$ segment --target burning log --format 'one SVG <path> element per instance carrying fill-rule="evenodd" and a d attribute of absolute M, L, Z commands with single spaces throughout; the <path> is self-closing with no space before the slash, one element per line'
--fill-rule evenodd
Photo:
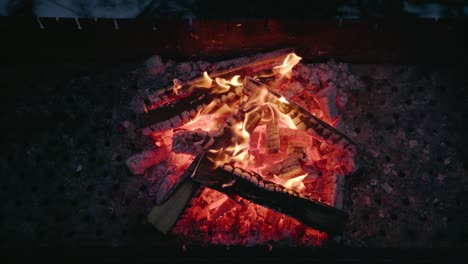
<path fill-rule="evenodd" d="M 280 145 L 280 137 L 278 123 L 276 119 L 274 119 L 266 125 L 266 146 L 267 152 L 272 153 L 276 153 L 279 151 Z"/>
<path fill-rule="evenodd" d="M 257 111 L 250 112 L 247 116 L 246 114 L 245 126 L 245 130 L 250 134 L 252 134 L 255 129 L 259 124 L 262 118 L 262 111 L 260 107 Z"/>
<path fill-rule="evenodd" d="M 304 143 L 300 142 L 296 142 L 292 141 L 293 142 L 289 142 L 287 150 L 287 154 L 289 155 L 295 153 L 306 153 L 306 149 L 307 147 Z M 306 155 L 305 158 L 307 157 Z M 304 161 L 306 161 L 305 159 Z"/>
<path fill-rule="evenodd" d="M 274 51 L 256 55 L 239 59 L 230 60 L 219 63 L 217 69 L 210 73 L 211 78 L 228 78 L 235 75 L 244 75 L 244 73 L 258 73 L 264 71 L 271 70 L 275 66 L 281 63 L 293 50 L 291 49 L 281 49 Z M 179 99 L 181 95 L 188 91 L 189 93 L 191 88 L 204 81 L 204 77 L 199 77 L 185 82 L 175 81 L 174 84 L 164 89 L 158 91 L 148 96 L 148 100 L 150 104 L 159 104 Z M 173 92 L 175 87 L 179 92 Z"/>
<path fill-rule="evenodd" d="M 345 150 L 353 156 L 357 154 L 356 144 L 348 137 L 325 122 L 310 114 L 303 108 L 292 102 L 286 101 L 283 97 L 272 91 L 265 85 L 260 82 L 249 77 L 247 77 L 244 82 L 244 87 L 243 91 L 248 97 L 258 92 L 260 90 L 264 90 L 268 92 L 266 101 L 276 105 L 278 109 L 281 113 L 289 116 L 297 129 L 303 130 L 312 136 L 331 145 L 337 146 L 342 149 Z"/>
<path fill-rule="evenodd" d="M 207 109 L 210 105 L 221 106 L 223 102 L 228 105 L 233 104 L 240 99 L 241 89 L 229 89 L 228 91 L 221 93 L 210 93 L 206 91 L 206 88 L 197 88 L 188 96 L 184 97 L 179 100 L 170 102 L 155 109 L 150 110 L 146 113 L 140 114 L 139 127 L 144 128 L 149 127 L 149 130 L 153 132 L 179 127 L 191 121 L 201 112 Z"/>
<path fill-rule="evenodd" d="M 302 167 L 299 161 L 300 159 L 304 159 L 305 153 L 293 153 L 280 162 L 275 163 L 262 170 L 261 173 L 265 176 L 271 178 L 274 176 L 287 180 L 299 175 L 304 174 Z"/>
<path fill-rule="evenodd" d="M 224 93 L 212 93 L 207 89 L 211 89 L 212 78 L 219 77 L 215 79 L 217 84 L 222 87 L 226 85 L 221 80 L 222 77 L 232 76 L 238 73 L 257 73 L 267 70 L 271 70 L 276 65 L 282 62 L 292 51 L 289 49 L 285 49 L 258 55 L 247 59 L 229 61 L 221 64 L 220 69 L 212 73 L 210 78 L 205 72 L 204 76 L 184 83 L 175 81 L 173 86 L 165 89 L 148 98 L 149 103 L 158 106 L 154 109 L 141 113 L 139 125 L 142 128 L 150 126 L 152 131 L 158 131 L 170 128 L 175 128 L 187 123 L 212 102 L 216 105 L 223 103 L 230 104 L 239 99 L 240 89 L 230 89 Z M 145 109 L 152 108 L 149 104 Z M 178 113 L 183 113 L 186 111 L 184 115 Z M 207 79 L 209 80 L 207 85 Z"/>
<path fill-rule="evenodd" d="M 341 159 L 350 159 L 350 155 L 343 155 L 343 151 L 330 146 L 336 146 L 354 155 L 356 150 L 355 143 L 326 122 L 271 90 L 259 80 L 276 82 L 278 76 L 291 78 L 291 69 L 301 58 L 289 53 L 281 57 L 283 64 L 275 57 L 266 63 L 254 59 L 251 66 L 241 59 L 235 61 L 240 65 L 233 68 L 228 67 L 218 75 L 212 74 L 213 80 L 206 72 L 204 77 L 187 82 L 174 81 L 174 86 L 159 93 L 152 98 L 152 105 L 141 115 L 140 124 L 145 134 L 155 136 L 155 131 L 176 130 L 167 147 L 180 156 L 198 155 L 188 170 L 182 173 L 192 159 L 187 159 L 184 166 L 175 165 L 173 169 L 157 188 L 157 206 L 150 212 L 149 219 L 156 228 L 165 234 L 169 231 L 193 196 L 200 187 L 209 187 L 194 202 L 182 219 L 188 218 L 198 223 L 213 221 L 228 211 L 231 216 L 236 214 L 236 210 L 228 210 L 235 204 L 240 207 L 237 221 L 246 223 L 238 232 L 248 236 L 251 225 L 249 220 L 258 218 L 254 208 L 269 208 L 270 215 L 277 216 L 281 213 L 294 218 L 306 225 L 328 233 L 342 233 L 348 214 L 330 205 L 339 204 L 339 188 L 334 188 L 337 182 L 336 171 L 342 168 Z M 276 221 L 271 224 L 281 233 L 295 221 Z M 312 176 L 314 182 L 305 186 L 303 182 L 313 168 L 322 170 Z M 227 81 L 235 72 L 246 76 L 243 83 L 237 82 L 238 75 Z M 199 228 L 205 232 L 210 227 L 205 223 Z M 236 201 L 231 198 L 238 196 L 249 201 Z M 253 173 L 261 168 L 261 174 Z M 260 217 L 265 221 L 267 213 Z M 314 163 L 307 164 L 309 157 Z M 249 77 L 254 72 L 255 79 Z"/>
<path fill-rule="evenodd" d="M 193 182 L 197 183 L 202 186 L 208 187 L 223 193 L 231 197 L 238 196 L 277 212 L 285 214 L 294 218 L 309 226 L 332 234 L 341 233 L 344 228 L 347 217 L 347 213 L 331 206 L 312 200 L 297 192 L 270 181 L 265 180 L 258 174 L 241 169 L 228 164 L 219 167 L 213 168 L 214 164 L 203 155 L 196 157 L 182 178 L 186 179 L 190 178 L 192 181 L 185 180 L 180 186 L 166 202 L 160 205 L 154 206 L 148 216 L 149 222 L 160 231 L 165 234 L 171 229 L 198 189 L 193 184 Z"/>
<path fill-rule="evenodd" d="M 174 133 L 172 148 L 172 151 L 176 153 L 183 153 L 195 155 L 195 156 L 201 154 L 214 143 L 214 139 L 219 133 L 206 131 L 199 129 L 194 130 L 181 130 Z"/>
<path fill-rule="evenodd" d="M 299 193 L 275 183 L 265 180 L 258 174 L 241 169 L 228 164 L 213 169 L 213 164 L 205 158 L 201 160 L 200 166 L 195 174 L 192 175 L 192 179 L 198 183 L 229 195 L 237 195 L 243 198 L 273 210 L 290 216 L 309 226 L 325 232 L 335 234 L 343 231 L 347 217 L 347 213 L 331 206 L 315 201 L 309 199 Z"/>

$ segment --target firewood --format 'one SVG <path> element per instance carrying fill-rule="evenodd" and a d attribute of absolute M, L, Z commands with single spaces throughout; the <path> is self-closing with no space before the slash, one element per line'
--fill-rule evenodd
<path fill-rule="evenodd" d="M 275 105 L 281 113 L 289 116 L 292 120 L 298 129 L 303 130 L 312 136 L 333 146 L 336 146 L 346 151 L 353 156 L 357 154 L 357 147 L 355 142 L 345 135 L 322 120 L 312 115 L 307 111 L 293 102 L 285 102 L 280 100 L 281 96 L 270 89 L 262 83 L 247 76 L 244 81 L 243 91 L 248 97 L 262 89 L 267 91 L 266 101 Z"/>
<path fill-rule="evenodd" d="M 184 130 L 176 131 L 173 138 L 172 151 L 176 153 L 184 153 L 188 154 L 197 155 L 201 154 L 207 149 L 214 143 L 214 139 L 219 133 L 206 131 L 199 129 L 195 130 Z"/>
<path fill-rule="evenodd" d="M 205 78 L 204 76 L 185 82 L 177 82 L 169 87 L 152 95 L 146 100 L 151 104 L 158 104 L 156 108 L 140 114 L 139 128 L 144 128 L 153 125 L 151 130 L 157 131 L 169 128 L 175 128 L 186 123 L 198 112 L 206 107 L 211 102 L 215 100 L 225 103 L 230 103 L 239 97 L 240 90 L 235 89 L 231 89 L 227 92 L 222 94 L 210 94 L 210 89 L 202 88 L 196 90 L 197 84 L 202 83 Z M 267 69 L 271 69 L 279 64 L 294 50 L 288 49 L 279 50 L 242 59 L 237 59 L 220 63 L 219 69 L 210 74 L 211 78 L 222 78 L 238 74 L 247 73 L 251 74 L 257 72 Z M 174 84 L 182 94 L 174 95 Z M 178 115 L 188 110 L 188 118 Z M 152 106 L 147 104 L 146 109 Z"/>
<path fill-rule="evenodd" d="M 266 149 L 268 153 L 276 153 L 279 151 L 280 145 L 280 137 L 278 123 L 277 119 L 276 118 L 271 121 L 267 123 L 265 132 L 266 134 Z"/>
<path fill-rule="evenodd" d="M 276 66 L 281 64 L 288 54 L 295 52 L 291 49 L 281 49 L 270 52 L 261 53 L 248 57 L 233 59 L 218 63 L 216 69 L 212 72 L 208 74 L 212 79 L 219 78 L 224 78 L 226 79 L 235 75 L 239 75 L 244 76 L 247 72 L 250 74 L 265 70 L 269 70 Z M 171 84 L 170 86 L 164 89 L 156 91 L 148 96 L 148 102 L 153 103 L 160 101 L 168 101 L 180 99 L 181 95 L 174 93 L 174 84 Z M 180 86 L 179 91 L 183 94 L 186 92 L 190 92 L 190 88 L 203 81 L 204 77 L 196 77 L 198 78 L 183 82 L 179 82 L 175 85 Z"/>
<path fill-rule="evenodd" d="M 264 179 L 258 174 L 227 164 L 213 168 L 213 165 L 206 157 L 201 160 L 198 170 L 193 174 L 192 178 L 195 182 L 228 195 L 237 195 L 252 202 L 280 213 L 288 215 L 309 226 L 328 233 L 335 234 L 343 232 L 348 216 L 346 212 L 320 202 L 312 200 L 297 192 Z"/>
<path fill-rule="evenodd" d="M 307 147 L 304 143 L 300 142 L 299 142 L 291 141 L 293 142 L 289 142 L 287 150 L 287 154 L 289 155 L 293 153 L 306 153 L 306 149 Z"/>
<path fill-rule="evenodd" d="M 143 128 L 150 126 L 151 130 L 155 131 L 159 131 L 171 128 L 177 128 L 189 122 L 196 117 L 196 115 L 208 107 L 210 103 L 220 107 L 224 103 L 229 105 L 240 99 L 239 95 L 240 93 L 240 89 L 231 89 L 226 92 L 215 94 L 207 92 L 206 89 L 200 88 L 201 89 L 196 89 L 188 96 L 161 106 L 157 108 L 152 109 L 145 113 L 141 113 L 139 117 L 139 127 Z"/>
<path fill-rule="evenodd" d="M 274 175 L 280 178 L 287 180 L 299 175 L 304 174 L 304 172 L 299 161 L 305 154 L 301 153 L 293 153 L 281 161 L 273 164 L 261 170 L 262 174 L 267 177 L 273 177 Z"/>
<path fill-rule="evenodd" d="M 247 116 L 246 114 L 246 119 L 245 123 L 246 125 L 245 130 L 250 134 L 252 134 L 255 129 L 259 124 L 262 118 L 261 109 L 260 107 L 257 111 L 250 112 Z"/>

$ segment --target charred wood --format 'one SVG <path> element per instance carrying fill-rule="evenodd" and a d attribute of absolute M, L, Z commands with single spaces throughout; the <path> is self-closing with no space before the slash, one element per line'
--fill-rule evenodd
<path fill-rule="evenodd" d="M 203 158 L 198 169 L 192 178 L 195 182 L 229 195 L 236 195 L 260 205 L 295 218 L 305 224 L 309 226 L 325 232 L 335 234 L 343 232 L 348 217 L 347 213 L 331 206 L 315 201 L 308 199 L 304 195 L 272 182 L 265 180 L 258 174 L 241 169 L 228 164 L 214 168 L 212 163 L 208 159 Z"/>

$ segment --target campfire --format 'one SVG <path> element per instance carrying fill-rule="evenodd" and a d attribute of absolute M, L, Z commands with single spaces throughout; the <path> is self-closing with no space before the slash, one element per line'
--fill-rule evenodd
<path fill-rule="evenodd" d="M 283 49 L 250 57 L 221 62 L 212 69 L 208 69 L 195 78 L 188 80 L 174 79 L 170 86 L 145 95 L 141 102 L 136 121 L 142 137 L 151 139 L 151 146 L 126 160 L 126 164 L 134 175 L 144 175 L 152 184 L 156 205 L 148 214 L 148 220 L 160 231 L 165 234 L 172 233 L 188 243 L 232 245 L 251 245 L 264 244 L 275 241 L 302 246 L 320 245 L 330 234 L 340 234 L 346 225 L 347 213 L 342 210 L 342 190 L 345 175 L 355 171 L 356 144 L 338 129 L 340 122 L 338 109 L 346 104 L 346 96 L 325 81 L 320 83 L 310 81 L 311 70 L 301 63 L 301 57 L 291 50 Z"/>

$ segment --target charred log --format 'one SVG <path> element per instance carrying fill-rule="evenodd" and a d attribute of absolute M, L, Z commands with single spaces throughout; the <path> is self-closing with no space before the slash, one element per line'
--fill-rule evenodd
<path fill-rule="evenodd" d="M 253 56 L 235 59 L 222 62 L 217 64 L 217 68 L 208 75 L 213 79 L 217 77 L 226 79 L 236 75 L 245 75 L 245 73 L 260 73 L 263 71 L 270 70 L 275 66 L 281 64 L 288 54 L 294 51 L 291 49 L 281 49 L 270 52 L 258 54 Z M 163 101 L 170 101 L 178 99 L 198 83 L 203 82 L 203 77 L 199 77 L 185 82 L 179 82 L 164 89 L 156 92 L 148 96 L 148 101 L 151 103 L 157 103 Z M 181 94 L 174 93 L 174 85 L 180 86 L 179 91 Z"/>
<path fill-rule="evenodd" d="M 166 159 L 166 158 L 170 153 L 168 149 L 164 147 L 157 147 L 150 149 L 143 152 L 135 155 L 131 157 L 126 160 L 126 164 L 130 171 L 135 175 L 143 174 L 146 170 L 154 165 L 159 163 Z"/>
<path fill-rule="evenodd" d="M 184 97 L 179 100 L 171 102 L 155 109 L 150 110 L 146 113 L 142 113 L 139 117 L 139 126 L 142 128 L 148 127 L 152 131 L 159 131 L 171 128 L 176 128 L 188 123 L 196 117 L 200 112 L 204 110 L 212 103 L 220 107 L 224 103 L 230 105 L 240 99 L 239 93 L 240 95 L 239 89 L 231 89 L 227 92 L 215 94 L 210 92 L 204 88 L 197 88 L 188 96 Z"/>
<path fill-rule="evenodd" d="M 300 161 L 301 160 L 305 159 L 305 153 L 293 153 L 280 162 L 275 163 L 262 170 L 261 172 L 264 176 L 268 177 L 272 177 L 275 175 L 283 179 L 290 179 L 294 177 L 299 175 L 304 174 Z"/>
<path fill-rule="evenodd" d="M 191 178 L 198 183 L 229 195 L 236 195 L 260 205 L 295 218 L 305 224 L 309 226 L 328 233 L 335 234 L 343 232 L 348 217 L 347 213 L 331 206 L 315 201 L 309 199 L 299 193 L 269 181 L 265 180 L 259 175 L 227 164 L 220 167 L 213 168 L 213 164 L 207 159 L 203 158 L 197 171 Z"/>

